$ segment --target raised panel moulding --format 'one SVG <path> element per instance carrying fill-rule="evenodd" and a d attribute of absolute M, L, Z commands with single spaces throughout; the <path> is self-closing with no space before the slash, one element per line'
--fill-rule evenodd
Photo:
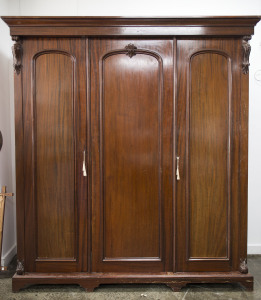
<path fill-rule="evenodd" d="M 189 233 L 187 243 L 188 247 L 187 251 L 189 260 L 228 260 L 230 253 L 230 176 L 231 171 L 230 162 L 230 137 L 231 133 L 230 122 L 231 96 L 231 61 L 227 54 L 219 51 L 208 49 L 192 54 L 190 61 L 190 86 L 189 103 L 187 107 L 190 116 L 189 127 L 187 163 L 189 178 L 187 185 L 187 203 L 189 211 L 188 226 Z M 212 239 L 218 240 L 218 244 L 212 244 Z M 224 87 L 222 91 L 218 88 L 220 84 Z M 224 178 L 224 180 L 219 182 L 217 178 Z M 209 188 L 204 188 L 206 184 Z M 199 218 L 202 222 L 197 222 Z M 215 245 L 213 249 L 210 245 Z"/>
<path fill-rule="evenodd" d="M 37 211 L 36 218 L 37 256 L 37 260 L 54 259 L 58 261 L 66 258 L 75 261 L 76 222 L 77 212 L 74 217 L 76 192 L 75 187 L 75 126 L 74 116 L 75 94 L 74 88 L 75 80 L 75 58 L 67 52 L 56 50 L 47 50 L 36 53 L 33 59 L 33 78 L 34 104 L 33 108 L 35 119 L 33 132 L 35 144 L 34 147 L 34 156 L 35 166 L 34 170 L 35 186 L 35 200 Z M 58 190 L 55 188 L 62 183 L 65 188 Z"/>
<path fill-rule="evenodd" d="M 157 94 L 158 102 L 150 105 L 156 105 L 157 110 L 156 115 L 157 118 L 153 118 L 156 127 L 158 138 L 156 150 L 158 157 L 158 168 L 157 172 L 158 192 L 154 195 L 144 196 L 144 200 L 148 198 L 151 202 L 154 197 L 158 197 L 158 206 L 161 207 L 162 191 L 162 173 L 161 175 L 162 163 L 162 124 L 161 115 L 163 96 L 163 64 L 161 56 L 155 52 L 138 48 L 131 43 L 123 49 L 114 50 L 104 54 L 100 61 L 100 118 L 101 126 L 100 143 L 101 163 L 102 169 L 99 173 L 104 175 L 101 178 L 101 192 L 103 199 L 104 215 L 103 242 L 104 246 L 103 261 L 160 261 L 162 256 L 162 238 L 161 233 L 162 224 L 161 211 L 158 212 L 158 228 L 154 238 L 155 248 L 148 257 L 144 257 L 141 253 L 135 252 L 126 244 L 124 248 L 129 255 L 125 255 L 114 248 L 115 243 L 114 239 L 120 238 L 117 233 L 126 231 L 125 236 L 130 229 L 125 220 L 121 220 L 119 215 L 119 224 L 115 229 L 110 217 L 113 212 L 108 209 L 113 206 L 113 199 L 118 196 L 109 194 L 106 181 L 110 181 L 110 187 L 114 184 L 113 180 L 116 171 L 112 174 L 114 167 L 106 168 L 108 159 L 112 159 L 116 151 L 119 162 L 127 165 L 129 160 L 136 159 L 132 152 L 128 152 L 128 156 L 117 147 L 113 150 L 109 151 L 106 138 L 115 141 L 115 145 L 122 144 L 124 137 L 117 133 L 117 122 L 122 122 L 121 127 L 126 125 L 126 132 L 131 132 L 135 127 L 137 132 L 137 122 L 132 122 L 136 119 L 128 117 L 127 112 L 127 108 L 131 103 L 130 95 L 132 95 L 133 89 L 137 91 L 137 97 L 146 101 L 146 92 L 143 99 L 139 94 L 143 92 L 133 87 L 129 90 L 129 85 L 133 84 L 135 85 L 142 81 L 142 77 L 148 73 L 156 72 L 154 77 L 158 82 L 152 85 L 157 86 Z M 128 85 L 124 85 L 127 89 L 122 88 L 117 92 L 117 96 L 110 95 L 113 82 L 117 82 L 118 74 L 123 82 L 125 74 Z M 146 237 L 138 238 L 138 227 L 135 235 L 137 238 L 137 244 L 143 244 L 143 248 L 150 244 L 146 242 Z M 110 110 L 112 100 L 117 102 L 118 111 L 112 112 Z M 114 232 L 112 235 L 114 241 L 108 240 L 107 235 L 108 228 Z M 144 126 L 144 130 L 147 131 L 151 128 L 146 128 L 145 117 L 143 112 L 143 119 L 138 122 Z M 129 210 L 131 210 L 132 205 L 127 203 L 132 199 L 122 197 L 125 203 L 122 209 L 126 206 L 130 205 Z M 134 138 L 133 142 L 138 150 L 140 146 L 140 141 Z M 121 194 L 121 181 L 115 185 L 114 190 L 118 189 Z M 122 176 L 131 176 L 131 169 L 126 168 L 127 173 L 122 174 Z M 107 133 L 112 126 L 116 126 L 111 132 L 114 132 L 113 136 Z M 151 240 L 149 236 L 152 229 L 152 224 L 150 224 L 147 239 Z M 122 113 L 126 115 L 125 121 L 120 117 Z M 156 71 L 153 61 L 155 59 L 157 66 Z M 126 56 L 122 54 L 129 56 L 132 60 L 126 60 Z M 129 241 L 126 239 L 122 238 L 122 243 Z M 113 70 L 113 74 L 108 74 L 109 70 Z M 139 115 L 139 110 L 137 110 L 135 118 Z M 106 69 L 106 64 L 111 64 L 111 66 Z M 147 62 L 145 67 L 144 60 L 145 58 Z M 153 178 L 154 171 L 150 173 Z M 112 84 L 107 83 L 109 81 L 113 81 Z M 149 153 L 154 149 L 148 149 Z M 146 221 L 151 223 L 152 219 Z M 149 101 L 154 100 L 151 97 Z M 146 215 L 144 210 L 144 219 Z M 140 58 L 145 55 L 144 59 Z M 131 57 L 135 56 L 135 60 Z M 122 69 L 118 66 L 122 65 Z M 138 170 L 138 174 L 142 175 Z M 129 190 L 129 194 L 133 193 Z M 154 58 L 151 61 L 150 57 Z M 124 190 L 128 189 L 125 186 Z M 156 220 L 152 223 L 155 224 Z M 117 165 L 117 162 L 113 165 Z"/>

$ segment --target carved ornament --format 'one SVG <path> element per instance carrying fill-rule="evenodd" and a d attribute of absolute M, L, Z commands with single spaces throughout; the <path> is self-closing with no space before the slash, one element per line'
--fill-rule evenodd
<path fill-rule="evenodd" d="M 127 51 L 126 55 L 127 55 L 131 58 L 136 55 L 136 53 L 137 47 L 133 44 L 128 44 L 125 48 Z"/>
<path fill-rule="evenodd" d="M 247 274 L 248 272 L 247 259 L 242 259 L 241 258 L 240 263 L 239 271 L 244 274 Z"/>
<path fill-rule="evenodd" d="M 242 66 L 243 74 L 248 74 L 249 70 L 249 64 L 250 66 L 249 59 L 251 49 L 251 47 L 248 41 L 251 39 L 251 36 L 244 36 L 243 39 L 242 43 L 243 53 L 243 61 Z"/>
<path fill-rule="evenodd" d="M 17 36 L 13 36 L 12 39 L 15 42 L 12 48 L 13 58 L 13 64 L 14 70 L 18 76 L 20 74 L 22 66 L 22 53 L 23 51 L 22 46 L 22 42 L 21 38 Z"/>
<path fill-rule="evenodd" d="M 17 275 L 23 275 L 24 273 L 24 262 L 19 260 L 17 260 L 17 266 L 16 271 Z"/>

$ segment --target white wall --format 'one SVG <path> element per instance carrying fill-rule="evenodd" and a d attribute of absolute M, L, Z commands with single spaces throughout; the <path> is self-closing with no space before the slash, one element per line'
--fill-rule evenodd
<path fill-rule="evenodd" d="M 130 16 L 143 16 L 147 15 L 154 16 L 163 15 L 167 16 L 188 15 L 245 15 L 249 14 L 256 15 L 261 13 L 261 0 L 220 0 L 216 1 L 206 0 L 140 0 L 125 1 L 121 0 L 53 0 L 11 0 L 9 5 L 16 9 L 19 7 L 19 11 L 21 15 L 75 15 L 83 16 L 93 15 Z"/>
<path fill-rule="evenodd" d="M 0 0 L 0 9 L 6 7 L 4 13 L 10 15 L 67 15 L 90 16 L 94 15 L 129 16 L 179 16 L 202 15 L 261 15 L 261 0 L 221 0 L 217 1 L 201 0 L 135 0 L 130 1 L 116 0 L 65 0 L 61 1 L 55 0 Z M 261 254 L 261 219 L 260 215 L 261 207 L 261 120 L 261 21 L 255 29 L 255 34 L 252 39 L 251 43 L 252 49 L 250 63 L 250 105 L 249 150 L 249 216 L 248 239 L 248 253 Z M 8 74 L 8 67 L 11 55 L 10 48 L 10 39 L 6 33 L 7 27 L 0 20 L 0 52 L 3 47 L 5 50 L 4 60 L 1 55 L 0 76 L 0 80 L 4 79 L 5 96 L 2 97 L 2 87 L 1 94 L 0 118 L 2 115 L 2 108 L 5 109 L 5 118 L 10 115 L 11 120 L 13 120 L 13 109 L 9 107 L 9 103 L 13 103 L 12 95 L 8 96 L 7 82 Z M 10 159 L 10 151 L 1 151 L 0 158 L 6 156 L 5 163 Z M 13 129 L 8 122 L 9 126 L 5 125 L 7 131 L 13 135 Z M 0 168 L 0 185 L 4 177 Z M 10 187 L 12 187 L 11 175 L 9 175 L 10 179 Z M 12 137 L 9 143 L 9 149 L 12 142 Z M 10 172 L 10 163 L 7 174 Z M 15 222 L 10 222 L 11 227 Z M 3 63 L 6 67 L 1 67 Z M 11 231 L 14 229 L 7 229 Z"/>
<path fill-rule="evenodd" d="M 0 187 L 6 184 L 8 192 L 15 192 L 14 153 L 14 131 L 13 108 L 13 97 L 10 90 L 10 86 L 13 83 L 11 73 L 12 75 L 12 58 L 10 50 L 12 44 L 11 41 L 8 28 L 1 23 L 0 26 L 0 35 L 1 39 L 0 44 L 0 127 L 3 137 L 3 147 L 0 153 Z M 6 205 L 4 223 L 4 227 L 2 255 L 1 259 L 2 265 L 7 265 L 16 252 L 15 207 L 15 197 L 6 199 Z M 8 10 L 7 1 L 0 0 L 0 15 L 7 14 Z"/>
<path fill-rule="evenodd" d="M 250 95 L 249 128 L 249 194 L 248 231 L 248 252 L 253 254 L 257 253 L 261 254 L 261 218 L 260 214 L 261 210 L 261 141 L 261 22 L 259 22 L 255 30 L 255 34 L 252 39 L 251 44 L 252 49 L 250 59 Z"/>

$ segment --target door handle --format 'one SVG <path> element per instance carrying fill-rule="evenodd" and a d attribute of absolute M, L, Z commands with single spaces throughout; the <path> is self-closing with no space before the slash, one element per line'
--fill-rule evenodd
<path fill-rule="evenodd" d="M 176 172 L 176 179 L 179 180 L 180 180 L 179 166 L 179 157 L 175 158 L 177 159 L 177 163 Z"/>
<path fill-rule="evenodd" d="M 86 165 L 85 150 L 83 152 L 83 165 L 82 169 L 83 175 L 85 178 L 87 176 Z"/>

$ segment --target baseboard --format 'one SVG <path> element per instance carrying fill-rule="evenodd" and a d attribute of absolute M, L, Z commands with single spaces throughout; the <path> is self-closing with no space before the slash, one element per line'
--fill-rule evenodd
<path fill-rule="evenodd" d="M 248 249 L 248 254 L 261 254 L 261 244 L 248 244 L 247 251 Z"/>
<path fill-rule="evenodd" d="M 16 254 L 17 252 L 17 248 L 15 243 L 8 251 L 3 257 L 2 255 L 1 262 L 1 266 L 8 266 L 8 265 Z"/>

